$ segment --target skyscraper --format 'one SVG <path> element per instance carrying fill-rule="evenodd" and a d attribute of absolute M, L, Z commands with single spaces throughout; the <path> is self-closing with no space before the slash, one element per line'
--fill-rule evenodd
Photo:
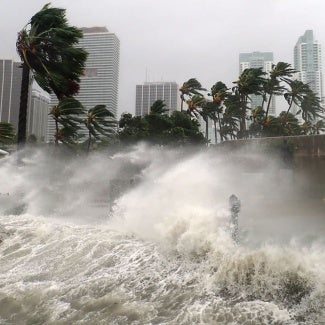
<path fill-rule="evenodd" d="M 18 127 L 19 113 L 20 98 L 20 94 L 22 74 L 22 70 L 20 67 L 21 63 L 10 60 L 0 60 L 0 121 L 4 122 L 8 122 L 12 124 L 17 131 Z"/>
<path fill-rule="evenodd" d="M 115 34 L 108 31 L 106 27 L 92 27 L 90 28 L 82 28 L 83 34 L 83 38 L 79 41 L 79 46 L 86 50 L 88 53 L 84 74 L 81 78 L 80 86 L 80 90 L 78 94 L 75 98 L 80 101 L 87 110 L 98 104 L 105 105 L 116 117 L 118 105 L 118 89 L 119 67 L 119 51 L 120 45 L 119 40 Z M 53 119 L 49 116 L 48 136 L 48 140 L 52 139 L 55 132 L 55 127 Z M 51 96 L 51 107 L 57 103 L 56 96 Z"/>
<path fill-rule="evenodd" d="M 250 68 L 262 68 L 263 72 L 268 73 L 272 70 L 273 60 L 273 52 L 256 52 L 258 51 L 250 53 L 239 53 L 239 73 L 241 74 L 245 69 Z M 250 103 L 250 108 L 254 108 L 261 105 L 263 100 L 262 96 L 250 95 L 251 100 Z M 269 114 L 275 116 L 276 112 L 275 101 L 273 97 L 270 106 Z"/>
<path fill-rule="evenodd" d="M 48 116 L 48 110 L 50 98 L 49 94 L 40 89 L 37 89 L 37 87 L 34 87 L 29 98 L 28 110 L 27 125 L 27 135 L 32 134 L 36 136 L 39 141 L 45 141 L 47 132 Z"/>
<path fill-rule="evenodd" d="M 136 116 L 143 116 L 150 113 L 150 108 L 156 100 L 163 100 L 166 105 L 166 109 L 170 110 L 169 111 L 169 115 L 173 111 L 177 110 L 178 104 L 178 86 L 176 82 L 146 82 L 142 85 L 136 85 L 136 110 L 135 112 Z"/>
<path fill-rule="evenodd" d="M 313 30 L 306 30 L 303 36 L 300 36 L 294 48 L 294 68 L 299 72 L 296 74 L 296 78 L 301 81 L 308 84 L 309 86 L 316 94 L 320 99 L 323 99 L 323 89 L 322 62 L 321 58 L 322 56 L 321 45 L 314 39 Z"/>
<path fill-rule="evenodd" d="M 22 74 L 21 63 L 10 60 L 0 60 L 0 121 L 12 123 L 16 131 L 18 130 L 21 84 Z M 27 116 L 27 128 L 26 126 L 27 136 L 34 133 L 39 141 L 44 139 L 46 135 L 47 120 L 49 97 L 45 92 L 31 82 L 28 105 Z"/>

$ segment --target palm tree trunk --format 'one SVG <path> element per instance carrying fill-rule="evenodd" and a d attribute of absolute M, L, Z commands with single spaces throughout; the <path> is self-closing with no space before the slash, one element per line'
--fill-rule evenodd
<path fill-rule="evenodd" d="M 89 154 L 91 141 L 91 133 L 89 130 L 89 136 L 87 148 L 87 154 Z"/>
<path fill-rule="evenodd" d="M 55 145 L 58 146 L 59 142 L 59 127 L 58 122 L 55 118 L 55 126 L 56 130 L 55 137 Z"/>
<path fill-rule="evenodd" d="M 208 130 L 208 117 L 206 117 L 206 122 L 205 120 L 206 124 L 206 136 L 207 146 L 208 144 L 209 137 Z"/>
<path fill-rule="evenodd" d="M 288 116 L 289 113 L 292 105 L 293 103 L 293 98 L 292 98 L 289 106 L 284 119 L 283 125 L 286 123 Z"/>
<path fill-rule="evenodd" d="M 265 118 L 264 122 L 265 122 L 268 116 L 270 106 L 272 97 L 272 92 L 269 97 L 266 111 Z"/>
<path fill-rule="evenodd" d="M 26 134 L 28 103 L 29 90 L 30 82 L 30 71 L 28 66 L 25 62 L 22 65 L 22 80 L 21 84 L 20 105 L 19 113 L 18 132 L 17 136 L 18 142 L 18 147 L 22 147 L 25 145 L 26 141 Z"/>
<path fill-rule="evenodd" d="M 246 114 L 247 100 L 247 96 L 243 95 L 241 97 L 241 113 L 242 115 L 240 119 L 240 131 L 241 135 L 240 138 L 242 138 L 246 137 Z"/>
<path fill-rule="evenodd" d="M 220 115 L 221 114 L 217 113 L 218 118 L 219 128 L 220 140 L 222 143 L 223 139 L 223 135 L 221 123 Z"/>
<path fill-rule="evenodd" d="M 217 123 L 215 117 L 213 120 L 214 124 L 214 128 L 215 138 L 215 143 L 216 145 L 218 141 L 217 140 Z"/>

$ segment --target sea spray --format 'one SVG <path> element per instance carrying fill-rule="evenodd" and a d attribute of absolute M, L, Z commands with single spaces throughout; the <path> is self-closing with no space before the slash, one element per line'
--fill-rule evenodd
<path fill-rule="evenodd" d="M 17 168 L 8 157 L 0 162 L 1 192 L 13 194 L 18 190 L 26 207 L 22 215 L 9 215 L 4 213 L 5 207 L 1 206 L 2 215 L 0 221 L 4 234 L 0 248 L 0 324 L 82 324 L 86 323 L 133 324 L 259 324 L 321 324 L 324 318 L 325 288 L 323 226 L 320 219 L 314 219 L 312 211 L 299 209 L 308 218 L 308 222 L 283 213 L 287 211 L 281 204 L 281 190 L 271 191 L 277 187 L 276 178 L 273 174 L 277 165 L 277 161 L 269 161 L 264 170 L 248 173 L 246 167 L 239 164 L 240 158 L 231 155 L 226 158 L 214 151 L 184 152 L 140 145 L 125 152 L 96 156 L 80 159 L 60 159 L 38 152 L 31 155 L 23 168 Z M 237 246 L 230 235 L 228 197 L 235 192 L 242 202 L 239 224 L 243 237 Z M 269 225 L 270 202 L 275 203 L 271 227 L 263 224 Z M 307 246 L 305 235 L 312 230 L 313 235 Z M 318 220 L 318 233 L 309 223 Z M 275 229 L 281 230 L 281 241 L 277 241 Z M 110 188 L 119 185 L 118 192 Z"/>

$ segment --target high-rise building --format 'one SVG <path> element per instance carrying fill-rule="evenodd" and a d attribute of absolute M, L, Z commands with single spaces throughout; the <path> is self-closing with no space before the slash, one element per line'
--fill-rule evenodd
<path fill-rule="evenodd" d="M 241 74 L 245 69 L 250 68 L 262 68 L 263 72 L 268 73 L 272 70 L 273 60 L 273 52 L 260 52 L 256 51 L 251 53 L 239 53 L 239 73 Z M 262 96 L 250 95 L 250 108 L 254 108 L 262 105 L 263 100 Z M 276 99 L 272 98 L 270 107 L 269 114 L 275 116 L 276 112 L 275 104 L 275 100 Z"/>
<path fill-rule="evenodd" d="M 19 62 L 15 62 L 12 60 L 0 60 L 0 121 L 7 122 L 12 124 L 17 131 L 18 127 L 19 115 L 20 98 L 20 94 L 22 74 L 21 63 Z"/>
<path fill-rule="evenodd" d="M 27 135 L 31 135 L 31 134 L 35 135 L 38 141 L 45 141 L 47 133 L 48 114 L 48 110 L 50 98 L 49 94 L 34 86 L 31 93 L 29 97 L 28 111 L 27 124 Z"/>
<path fill-rule="evenodd" d="M 178 105 L 178 86 L 176 82 L 146 82 L 141 85 L 136 85 L 136 108 L 135 112 L 136 116 L 143 116 L 150 113 L 150 108 L 156 100 L 163 100 L 166 105 L 166 109 L 168 109 L 169 114 L 177 109 Z"/>
<path fill-rule="evenodd" d="M 80 101 L 85 108 L 89 109 L 97 105 L 105 105 L 116 117 L 118 105 L 118 90 L 119 68 L 119 53 L 120 45 L 119 40 L 115 34 L 108 31 L 106 27 L 92 27 L 90 28 L 82 28 L 83 34 L 83 38 L 79 41 L 79 46 L 86 50 L 88 53 L 84 74 L 81 78 L 79 94 L 75 98 Z M 49 116 L 48 127 L 48 141 L 52 140 L 55 132 L 55 127 L 53 119 Z M 54 94 L 51 98 L 51 107 L 58 102 Z M 86 131 L 79 133 L 86 133 Z"/>
<path fill-rule="evenodd" d="M 10 60 L 0 60 L 0 121 L 11 123 L 17 132 L 18 129 L 19 114 L 22 73 L 21 63 Z M 34 83 L 30 82 L 30 90 L 27 113 L 27 122 L 26 131 L 27 135 L 34 134 L 38 140 L 44 140 L 46 135 L 48 112 L 49 96 Z"/>
<path fill-rule="evenodd" d="M 302 82 L 307 83 L 320 99 L 323 99 L 323 93 L 322 58 L 321 60 L 322 55 L 321 46 L 314 37 L 312 30 L 306 30 L 304 35 L 300 36 L 294 48 L 294 67 L 298 72 L 295 77 Z"/>

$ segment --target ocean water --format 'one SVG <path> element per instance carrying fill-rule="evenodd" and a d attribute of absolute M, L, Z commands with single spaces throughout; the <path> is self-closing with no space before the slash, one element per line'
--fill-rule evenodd
<path fill-rule="evenodd" d="M 0 324 L 248 324 L 325 324 L 325 217 L 323 201 L 303 198 L 295 185 L 295 175 L 289 170 L 282 169 L 277 161 L 261 156 L 252 158 L 248 152 L 224 155 L 211 150 L 184 152 L 151 147 L 142 144 L 124 152 L 72 159 L 57 157 L 54 153 L 34 152 L 26 154 L 23 166 L 17 167 L 15 156 L 0 159 Z M 234 193 L 242 202 L 239 217 L 240 240 L 238 244 L 232 240 L 228 197 Z"/>

